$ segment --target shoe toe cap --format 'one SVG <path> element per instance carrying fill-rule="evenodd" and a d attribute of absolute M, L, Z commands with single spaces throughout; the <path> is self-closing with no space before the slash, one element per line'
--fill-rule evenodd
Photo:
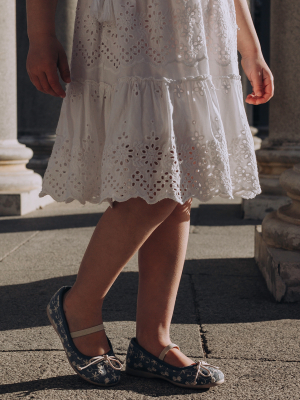
<path fill-rule="evenodd" d="M 210 369 L 212 374 L 212 378 L 213 378 L 215 383 L 219 382 L 220 381 L 224 380 L 224 375 L 222 371 L 215 369 Z"/>

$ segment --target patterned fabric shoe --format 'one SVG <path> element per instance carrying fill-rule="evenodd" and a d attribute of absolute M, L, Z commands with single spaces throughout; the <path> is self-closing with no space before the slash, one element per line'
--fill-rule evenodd
<path fill-rule="evenodd" d="M 87 356 L 81 353 L 75 346 L 72 338 L 78 337 L 90 334 L 104 329 L 103 324 L 90 328 L 70 333 L 63 308 L 63 296 L 71 287 L 61 287 L 51 299 L 47 307 L 47 315 L 52 325 L 59 337 L 62 343 L 67 356 L 68 361 L 74 370 L 80 377 L 93 384 L 101 386 L 111 386 L 117 384 L 120 379 L 120 371 L 123 366 L 119 359 L 115 357 L 110 340 L 107 337 L 110 348 L 110 351 L 104 355 L 93 357 Z"/>
<path fill-rule="evenodd" d="M 179 349 L 177 345 L 172 343 L 164 348 L 159 357 L 153 355 L 140 346 L 135 337 L 130 341 L 126 359 L 126 373 L 137 376 L 149 378 L 159 378 L 164 379 L 178 386 L 196 389 L 207 388 L 221 384 L 224 382 L 224 376 L 218 367 L 210 365 L 203 361 L 199 361 L 196 363 L 186 367 L 176 367 L 162 361 L 169 350 L 175 347 Z"/>

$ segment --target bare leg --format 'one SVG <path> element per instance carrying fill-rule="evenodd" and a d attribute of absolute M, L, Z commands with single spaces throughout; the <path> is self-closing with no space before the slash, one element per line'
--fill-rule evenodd
<path fill-rule="evenodd" d="M 152 354 L 158 356 L 165 346 L 171 342 L 169 332 L 172 317 L 179 284 L 181 278 L 186 252 L 189 234 L 191 199 L 183 205 L 178 204 L 174 210 L 169 216 L 151 235 L 142 246 L 139 251 L 139 287 L 137 309 L 137 318 L 136 335 L 138 343 L 144 348 Z M 194 361 L 187 357 L 177 349 L 172 349 L 166 355 L 164 361 L 172 365 L 180 367 L 191 365 Z"/>
<path fill-rule="evenodd" d="M 102 323 L 102 305 L 106 294 L 125 265 L 152 233 L 172 212 L 178 203 L 168 198 L 149 206 L 142 198 L 133 198 L 125 202 L 115 203 L 113 208 L 108 208 L 101 218 L 93 234 L 82 261 L 75 284 L 67 293 L 64 300 L 64 309 L 69 327 L 71 332 L 97 325 Z M 85 336 L 74 339 L 74 343 L 78 350 L 89 356 L 101 355 L 109 351 L 109 347 L 104 330 Z"/>

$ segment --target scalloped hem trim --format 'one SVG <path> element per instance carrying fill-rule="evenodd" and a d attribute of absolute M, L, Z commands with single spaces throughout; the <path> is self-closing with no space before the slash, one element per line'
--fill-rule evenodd
<path fill-rule="evenodd" d="M 154 199 L 146 198 L 139 194 L 135 195 L 129 195 L 120 197 L 116 196 L 101 198 L 92 198 L 84 200 L 75 197 L 69 197 L 62 199 L 44 190 L 39 193 L 39 197 L 43 197 L 49 194 L 56 202 L 64 202 L 67 204 L 75 200 L 79 201 L 83 206 L 87 202 L 92 204 L 96 204 L 100 205 L 104 202 L 108 202 L 111 208 L 113 208 L 113 201 L 122 202 L 126 201 L 132 198 L 137 198 L 139 197 L 146 201 L 147 204 L 154 204 L 164 199 L 170 199 L 175 201 L 182 205 L 191 198 L 194 198 L 202 202 L 207 202 L 213 198 L 218 197 L 230 199 L 234 199 L 234 196 L 240 197 L 244 199 L 253 199 L 262 192 L 260 188 L 259 190 L 255 191 L 251 191 L 243 190 L 236 191 L 231 194 L 224 193 L 216 194 L 212 194 L 211 196 L 204 198 L 200 196 L 202 195 L 192 194 L 186 195 L 182 200 L 178 199 L 174 195 L 166 193 L 164 196 L 158 197 Z"/>

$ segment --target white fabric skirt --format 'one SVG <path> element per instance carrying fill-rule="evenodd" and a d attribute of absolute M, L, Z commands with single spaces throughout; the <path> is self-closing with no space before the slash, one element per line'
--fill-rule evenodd
<path fill-rule="evenodd" d="M 261 192 L 258 175 L 253 139 L 245 111 L 237 53 L 237 28 L 234 0 L 78 0 L 71 66 L 71 82 L 67 85 L 57 129 L 55 143 L 44 178 L 40 197 L 48 194 L 60 202 L 78 201 L 95 203 L 123 201 L 133 197 L 140 197 L 150 204 L 165 198 L 170 198 L 182 204 L 193 196 L 205 202 L 215 196 L 252 198 Z"/>

